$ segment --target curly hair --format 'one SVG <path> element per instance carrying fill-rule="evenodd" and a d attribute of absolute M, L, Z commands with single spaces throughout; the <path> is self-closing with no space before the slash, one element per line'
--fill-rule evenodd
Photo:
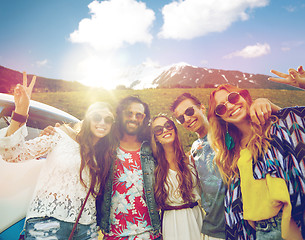
<path fill-rule="evenodd" d="M 123 124 L 123 111 L 127 109 L 130 104 L 134 103 L 138 103 L 143 105 L 144 109 L 145 117 L 142 125 L 139 132 L 138 131 L 137 137 L 138 141 L 142 142 L 145 141 L 150 141 L 150 130 L 148 124 L 149 126 L 150 116 L 150 112 L 148 104 L 142 101 L 138 96 L 135 96 L 131 95 L 133 96 L 128 96 L 120 100 L 117 107 L 116 112 L 118 121 L 116 121 L 115 126 L 116 130 L 120 135 L 120 137 L 122 137 L 124 133 Z"/>
<path fill-rule="evenodd" d="M 219 86 L 210 94 L 208 114 L 209 125 L 209 138 L 211 145 L 215 152 L 215 156 L 214 160 L 219 169 L 220 172 L 225 183 L 230 184 L 233 178 L 237 177 L 239 174 L 237 163 L 240 155 L 242 134 L 238 128 L 234 124 L 225 122 L 222 118 L 215 113 L 216 104 L 215 97 L 215 93 L 221 90 L 225 90 L 228 92 L 238 92 L 245 100 L 249 109 L 253 101 L 248 91 L 228 84 L 224 84 Z M 247 120 L 248 119 L 251 130 L 251 135 L 247 147 L 250 151 L 255 162 L 264 152 L 270 145 L 270 129 L 272 122 L 270 118 L 263 126 L 258 125 L 251 121 L 248 110 Z M 225 143 L 225 136 L 228 128 L 229 135 L 233 137 L 235 145 L 233 149 L 228 150 Z"/>
<path fill-rule="evenodd" d="M 164 115 L 158 115 L 152 119 L 152 123 L 158 118 L 164 118 L 172 122 L 173 126 L 174 126 L 175 136 L 174 142 L 173 142 L 177 166 L 178 189 L 175 191 L 179 191 L 185 203 L 193 202 L 194 195 L 192 194 L 192 190 L 196 183 L 193 183 L 192 176 L 192 172 L 188 166 L 188 160 L 184 152 L 183 147 L 181 143 L 179 138 L 177 129 L 173 121 L 168 117 Z M 155 183 L 154 187 L 155 199 L 158 206 L 161 209 L 167 206 L 165 202 L 168 196 L 168 192 L 166 190 L 169 186 L 167 179 L 169 168 L 169 164 L 166 158 L 164 149 L 160 142 L 157 141 L 153 133 L 151 142 L 153 154 L 157 161 L 157 165 L 155 169 Z M 195 174 L 197 179 L 198 179 L 197 171 Z M 152 127 L 151 130 L 152 133 Z"/>

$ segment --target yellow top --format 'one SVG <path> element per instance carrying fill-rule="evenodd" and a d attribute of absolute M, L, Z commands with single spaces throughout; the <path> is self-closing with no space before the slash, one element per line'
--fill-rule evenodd
<path fill-rule="evenodd" d="M 241 182 L 241 190 L 243 202 L 243 215 L 245 220 L 256 221 L 267 219 L 276 216 L 281 209 L 283 210 L 282 215 L 282 221 L 281 225 L 282 237 L 285 239 L 302 239 L 300 232 L 295 223 L 291 218 L 291 209 L 290 196 L 284 179 L 271 177 L 268 173 L 265 179 L 256 180 L 253 176 L 252 155 L 248 149 L 242 149 L 240 153 L 240 157 L 238 161 L 238 165 Z"/>

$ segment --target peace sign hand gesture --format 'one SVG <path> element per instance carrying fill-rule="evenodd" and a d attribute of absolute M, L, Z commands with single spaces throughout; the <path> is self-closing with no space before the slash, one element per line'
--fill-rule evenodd
<path fill-rule="evenodd" d="M 281 78 L 279 78 L 271 77 L 267 79 L 269 80 L 286 84 L 297 87 L 305 89 L 305 71 L 301 65 L 297 70 L 291 68 L 290 70 L 289 68 L 289 74 L 282 73 L 278 71 L 274 70 L 272 70 L 270 71 Z"/>
<path fill-rule="evenodd" d="M 33 76 L 32 80 L 29 86 L 27 86 L 27 77 L 26 72 L 23 72 L 23 84 L 17 84 L 17 85 L 14 91 L 15 108 L 15 112 L 24 116 L 28 114 L 29 107 L 31 96 L 35 82 L 36 82 L 36 76 Z"/>

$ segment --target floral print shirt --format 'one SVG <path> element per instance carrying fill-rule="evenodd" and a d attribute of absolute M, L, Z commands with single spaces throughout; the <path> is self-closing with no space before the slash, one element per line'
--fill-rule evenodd
<path fill-rule="evenodd" d="M 136 151 L 127 151 L 121 148 L 118 148 L 113 183 L 111 207 L 110 220 L 110 233 L 104 236 L 105 239 L 154 239 L 150 231 L 153 231 L 144 194 L 142 169 L 140 158 L 140 150 Z"/>

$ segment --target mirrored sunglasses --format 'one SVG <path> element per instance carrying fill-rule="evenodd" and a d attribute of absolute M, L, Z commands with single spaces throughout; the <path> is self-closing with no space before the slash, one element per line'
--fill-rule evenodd
<path fill-rule="evenodd" d="M 239 100 L 240 98 L 240 94 L 237 92 L 233 92 L 229 93 L 227 97 L 227 101 L 224 103 L 218 104 L 215 109 L 215 113 L 220 116 L 224 115 L 226 113 L 227 109 L 226 105 L 228 102 L 232 104 L 236 104 Z"/>
<path fill-rule="evenodd" d="M 95 121 L 93 122 L 98 123 L 102 121 L 103 119 L 104 121 L 104 123 L 107 124 L 113 124 L 114 122 L 114 118 L 111 116 L 105 116 L 105 117 L 99 114 L 93 114 L 91 117 L 92 121 Z"/>
<path fill-rule="evenodd" d="M 174 129 L 174 124 L 173 122 L 168 120 L 163 126 L 159 125 L 154 127 L 153 130 L 153 134 L 156 136 L 158 136 L 162 134 L 165 127 L 167 130 L 171 130 Z"/>
<path fill-rule="evenodd" d="M 184 114 L 181 115 L 176 118 L 176 119 L 179 124 L 183 124 L 185 121 L 184 115 L 189 116 L 193 116 L 195 111 L 193 106 L 188 108 L 187 108 L 184 113 Z"/>

